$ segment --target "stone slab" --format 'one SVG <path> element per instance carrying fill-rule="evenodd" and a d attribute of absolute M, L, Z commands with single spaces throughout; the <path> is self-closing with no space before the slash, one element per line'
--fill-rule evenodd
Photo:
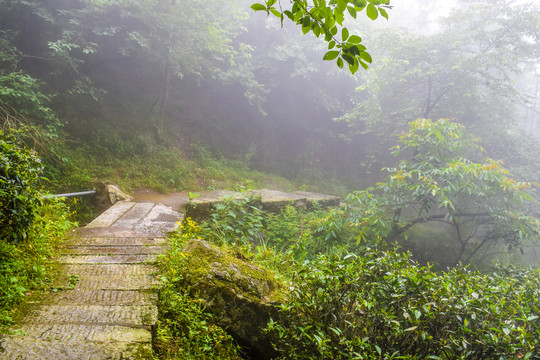
<path fill-rule="evenodd" d="M 156 256 L 152 254 L 140 255 L 133 255 L 66 255 L 60 256 L 55 260 L 59 263 L 70 264 L 142 264 L 148 263 L 150 264 L 156 262 Z"/>
<path fill-rule="evenodd" d="M 166 236 L 166 234 L 175 230 L 178 226 L 178 221 L 182 219 L 182 214 L 165 205 L 159 204 L 152 208 L 150 212 L 137 224 L 135 225 L 134 230 L 138 232 L 150 234 Z"/>
<path fill-rule="evenodd" d="M 140 327 L 133 327 L 114 325 L 98 325 L 76 324 L 29 324 L 27 323 L 20 326 L 13 331 L 20 336 L 27 336 L 34 339 L 51 340 L 60 340 L 64 341 L 73 340 L 100 342 L 110 341 L 113 342 L 132 342 L 141 343 L 150 342 L 152 338 L 151 332 L 147 329 Z"/>
<path fill-rule="evenodd" d="M 247 195 L 256 197 L 253 201 L 253 205 L 260 207 L 266 211 L 276 212 L 288 205 L 291 205 L 300 208 L 311 208 L 315 201 L 322 206 L 338 206 L 340 201 L 338 197 L 327 195 L 302 191 L 292 192 L 286 192 L 268 189 L 259 189 L 257 190 L 251 190 Z M 192 199 L 186 207 L 186 211 L 185 216 L 199 221 L 207 219 L 217 204 L 222 203 L 225 199 L 229 198 L 233 199 L 246 197 L 244 194 L 227 191 L 215 191 L 213 192 L 206 192 L 198 198 Z"/>
<path fill-rule="evenodd" d="M 68 275 L 78 275 L 79 281 L 75 286 L 75 290 L 146 290 L 155 288 L 160 283 L 158 278 L 154 275 L 158 269 L 154 266 L 146 264 L 135 264 L 131 265 L 123 264 L 104 264 L 100 265 L 78 264 L 65 264 L 57 266 L 58 273 L 65 274 L 58 277 L 53 284 L 56 286 L 66 286 L 68 283 Z"/>
<path fill-rule="evenodd" d="M 110 226 L 110 227 L 79 228 L 73 231 L 72 236 L 75 237 L 91 237 L 108 238 L 106 237 L 115 238 L 131 238 L 138 237 L 142 238 L 149 237 L 155 237 L 157 235 L 143 233 L 141 232 L 136 232 L 133 228 L 129 227 Z M 160 234 L 158 237 L 162 237 Z"/>
<path fill-rule="evenodd" d="M 64 246 L 80 246 L 84 245 L 103 246 L 126 246 L 149 245 L 163 245 L 167 243 L 167 239 L 162 237 L 96 237 L 98 238 L 90 237 L 72 237 L 64 242 Z"/>
<path fill-rule="evenodd" d="M 122 201 L 117 203 L 99 216 L 87 225 L 85 227 L 89 228 L 108 227 L 115 223 L 121 216 L 132 208 L 135 204 L 134 202 Z"/>
<path fill-rule="evenodd" d="M 121 255 L 138 255 L 157 254 L 164 253 L 167 247 L 163 246 L 147 245 L 139 246 L 135 245 L 113 246 L 67 246 L 62 249 L 62 254 L 73 255 L 90 255 L 105 254 L 112 255 L 110 254 Z"/>
<path fill-rule="evenodd" d="M 155 305 L 157 302 L 157 295 L 154 291 L 132 290 L 123 290 L 111 289 L 107 290 L 97 289 L 76 289 L 72 290 L 62 290 L 55 293 L 51 293 L 37 296 L 33 299 L 27 299 L 28 305 L 37 304 L 74 305 L 113 305 L 124 306 Z"/>
<path fill-rule="evenodd" d="M 339 206 L 340 204 L 341 199 L 340 198 L 335 196 L 317 193 L 302 191 L 297 191 L 293 193 L 301 196 L 305 196 L 310 202 L 311 203 L 316 202 L 323 206 Z"/>
<path fill-rule="evenodd" d="M 157 323 L 158 310 L 156 306 L 117 306 L 95 305 L 33 305 L 21 322 L 25 324 L 77 324 L 100 325 L 120 325 L 126 327 L 145 327 L 149 329 Z"/>
<path fill-rule="evenodd" d="M 132 207 L 120 217 L 117 221 L 112 224 L 113 226 L 122 227 L 132 228 L 136 225 L 146 216 L 147 216 L 155 205 L 156 204 L 150 203 L 137 203 Z"/>
<path fill-rule="evenodd" d="M 0 341 L 0 358 L 6 360 L 118 360 L 153 359 L 152 354 L 151 343 L 117 342 L 102 342 L 51 340 L 47 340 L 35 339 L 30 337 L 10 336 L 5 336 Z"/>

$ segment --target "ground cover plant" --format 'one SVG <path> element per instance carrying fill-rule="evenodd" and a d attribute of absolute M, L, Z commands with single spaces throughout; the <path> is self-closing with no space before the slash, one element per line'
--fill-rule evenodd
<path fill-rule="evenodd" d="M 70 219 L 71 215 L 65 203 L 59 199 L 43 199 L 40 186 L 43 168 L 39 159 L 35 153 L 21 144 L 13 131 L 6 133 L 0 132 L 0 215 L 0 329 L 11 322 L 18 305 L 31 291 L 47 289 L 50 285 L 52 270 L 47 260 L 54 255 L 55 247 L 61 240 L 68 229 L 75 225 Z"/>
<path fill-rule="evenodd" d="M 446 272 L 439 272 L 430 267 L 421 266 L 410 259 L 410 255 L 393 249 L 383 251 L 369 248 L 363 251 L 343 256 L 322 256 L 300 268 L 291 284 L 287 302 L 282 305 L 279 318 L 269 323 L 267 329 L 283 359 L 535 359 L 540 358 L 540 309 L 538 305 L 540 274 L 538 269 L 501 268 L 489 274 L 468 271 L 464 268 L 455 268 Z"/>
<path fill-rule="evenodd" d="M 188 240 L 199 237 L 202 229 L 188 218 L 182 224 L 179 231 L 170 236 L 170 247 L 168 251 L 160 260 L 160 267 L 162 271 L 162 285 L 159 295 L 159 320 L 155 344 L 159 358 L 168 359 L 239 359 L 238 349 L 226 331 L 213 323 L 212 316 L 204 312 L 202 305 L 195 299 L 189 296 L 188 289 L 179 288 L 177 284 L 181 281 L 187 264 L 182 250 Z"/>

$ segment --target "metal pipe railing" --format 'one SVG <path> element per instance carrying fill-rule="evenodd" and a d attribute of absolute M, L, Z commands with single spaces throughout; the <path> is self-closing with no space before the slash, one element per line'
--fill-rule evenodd
<path fill-rule="evenodd" d="M 96 190 L 91 190 L 89 191 L 75 192 L 71 193 L 57 194 L 47 195 L 42 198 L 48 199 L 46 198 L 72 197 L 83 196 L 90 195 L 94 195 L 97 193 Z"/>

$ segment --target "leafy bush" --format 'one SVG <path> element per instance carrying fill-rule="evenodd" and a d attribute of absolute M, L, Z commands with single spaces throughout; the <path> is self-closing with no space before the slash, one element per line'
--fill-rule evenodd
<path fill-rule="evenodd" d="M 226 243 L 231 244 L 255 244 L 262 245 L 265 239 L 263 231 L 263 227 L 264 212 L 253 204 L 257 198 L 246 196 L 239 197 L 231 196 L 226 198 L 223 202 L 215 205 L 215 211 L 211 214 L 211 218 L 202 225 L 207 239 L 215 243 L 220 244 Z"/>
<path fill-rule="evenodd" d="M 61 199 L 50 199 L 43 205 L 35 209 L 35 218 L 33 224 L 27 229 L 27 240 L 17 245 L 0 239 L 0 325 L 5 325 L 11 323 L 13 306 L 23 300 L 26 294 L 34 290 L 47 289 L 50 285 L 50 279 L 52 271 L 48 261 L 54 254 L 55 248 L 64 236 L 65 232 L 75 225 L 70 221 L 71 215 L 66 204 Z"/>
<path fill-rule="evenodd" d="M 4 132 L 0 129 L 0 240 L 18 243 L 27 238 L 28 231 L 34 219 L 36 209 L 40 204 L 40 194 L 38 190 L 41 175 L 43 168 L 39 159 L 33 152 L 22 145 L 17 139 L 14 131 Z"/>
<path fill-rule="evenodd" d="M 537 208 L 531 190 L 539 185 L 532 182 L 522 182 L 512 179 L 500 161 L 488 159 L 478 162 L 471 160 L 471 152 L 483 150 L 463 135 L 463 126 L 445 119 L 434 121 L 427 119 L 419 119 L 410 123 L 410 130 L 400 134 L 399 145 L 393 148 L 394 156 L 404 152 L 409 154 L 410 160 L 401 160 L 392 168 L 382 169 L 388 174 L 386 181 L 362 191 L 358 191 L 347 196 L 345 206 L 334 214 L 334 223 L 338 223 L 339 215 L 348 227 L 355 228 L 358 239 L 367 241 L 382 240 L 389 242 L 405 242 L 408 235 L 414 235 L 410 230 L 423 224 L 430 226 L 449 238 L 454 255 L 451 266 L 456 266 L 460 263 L 470 264 L 490 255 L 491 249 L 510 248 L 520 248 L 525 244 L 538 242 L 540 231 L 539 222 L 532 209 Z M 442 264 L 448 261 L 450 253 L 444 252 L 445 259 L 432 259 Z"/>
<path fill-rule="evenodd" d="M 329 228 L 333 226 L 328 220 L 328 211 L 317 207 L 309 211 L 298 209 L 292 206 L 287 206 L 278 213 L 274 213 L 265 214 L 265 232 L 267 240 L 267 245 L 273 248 L 280 253 L 286 253 L 291 252 L 295 258 L 301 261 L 307 259 L 311 259 L 317 255 L 322 253 L 329 254 L 341 250 L 346 247 L 351 249 L 355 247 L 354 239 L 340 232 L 341 237 L 333 236 L 328 236 Z"/>
<path fill-rule="evenodd" d="M 456 268 L 448 272 L 439 273 L 411 261 L 408 254 L 399 254 L 396 250 L 383 252 L 369 249 L 358 256 L 332 257 L 322 256 L 312 263 L 303 267 L 292 284 L 288 302 L 282 305 L 279 319 L 274 319 L 267 327 L 268 333 L 274 337 L 275 346 L 284 359 L 506 359 L 510 358 L 531 359 L 540 357 L 540 309 L 538 303 L 540 292 L 540 270 L 507 268 L 487 275 Z"/>
<path fill-rule="evenodd" d="M 213 324 L 211 315 L 207 314 L 199 302 L 188 295 L 187 290 L 179 287 L 186 265 L 185 258 L 181 250 L 188 240 L 197 237 L 201 234 L 201 228 L 188 218 L 181 225 L 181 229 L 171 237 L 169 250 L 161 259 L 160 264 L 163 274 L 162 279 L 163 283 L 159 297 L 159 322 L 157 331 L 156 346 L 160 358 L 167 359 L 223 359 L 238 359 L 237 348 L 232 339 L 223 329 Z"/>

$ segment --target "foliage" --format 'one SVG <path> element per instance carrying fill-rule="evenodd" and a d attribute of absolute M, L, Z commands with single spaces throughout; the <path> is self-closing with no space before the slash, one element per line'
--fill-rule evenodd
<path fill-rule="evenodd" d="M 258 198 L 247 195 L 232 195 L 225 198 L 223 202 L 215 205 L 215 209 L 209 220 L 204 223 L 203 227 L 206 237 L 211 241 L 217 244 L 241 244 L 245 245 L 252 244 L 261 244 L 264 242 L 263 225 L 263 211 L 254 204 Z"/>
<path fill-rule="evenodd" d="M 28 231 L 34 219 L 36 209 L 41 203 L 41 195 L 39 191 L 39 186 L 43 169 L 39 158 L 33 152 L 22 145 L 16 138 L 16 132 L 12 131 L 5 133 L 0 129 L 0 240 L 5 241 L 19 243 L 28 237 Z"/>
<path fill-rule="evenodd" d="M 393 29 L 369 33 L 375 62 L 370 71 L 361 74 L 353 100 L 356 107 L 339 118 L 344 122 L 377 159 L 374 171 L 378 170 L 386 160 L 385 153 L 391 140 L 388 136 L 405 130 L 408 123 L 418 118 L 452 118 L 483 138 L 483 146 L 493 152 L 500 151 L 500 159 L 518 155 L 507 134 L 508 129 L 514 127 L 521 113 L 517 109 L 524 100 L 524 83 L 519 78 L 533 78 L 538 55 L 538 41 L 540 25 L 537 5 L 503 1 L 480 0 L 463 4 L 440 22 L 440 31 L 423 33 Z"/>
<path fill-rule="evenodd" d="M 284 10 L 280 0 L 267 0 L 265 4 L 255 3 L 250 7 L 255 11 L 263 11 L 280 19 L 282 26 L 285 17 L 301 27 L 304 35 L 311 31 L 318 39 L 321 35 L 328 44 L 328 51 L 324 56 L 324 60 L 333 60 L 337 58 L 337 64 L 339 68 L 343 68 L 345 64 L 348 64 L 350 72 L 354 74 L 361 65 L 365 70 L 373 60 L 362 43 L 362 38 L 357 35 L 350 35 L 348 28 L 343 25 L 346 16 L 356 19 L 359 12 L 365 10 L 367 17 L 375 21 L 380 15 L 388 19 L 386 8 L 390 8 L 390 0 L 346 0 L 320 1 L 294 0 L 290 9 Z"/>
<path fill-rule="evenodd" d="M 449 272 L 438 273 L 429 267 L 422 267 L 410 260 L 410 255 L 392 250 L 384 252 L 367 249 L 356 255 L 321 257 L 301 268 L 291 286 L 289 300 L 281 306 L 280 316 L 269 323 L 267 330 L 274 339 L 276 348 L 284 359 L 484 359 L 518 358 L 529 359 L 539 356 L 540 322 L 540 310 L 537 304 L 539 293 L 540 271 L 530 269 L 501 269 L 487 276 L 457 267 Z"/>
<path fill-rule="evenodd" d="M 184 220 L 180 226 L 180 231 L 175 233 L 170 239 L 170 247 L 168 251 L 160 260 L 163 285 L 160 290 L 159 301 L 160 311 L 156 342 L 157 353 L 162 359 L 238 359 L 238 351 L 229 335 L 222 329 L 213 324 L 211 316 L 205 312 L 200 303 L 187 294 L 188 289 L 181 288 L 177 285 L 181 282 L 186 265 L 185 256 L 181 251 L 183 247 L 189 239 L 196 238 L 201 232 L 201 228 L 189 218 Z"/>
<path fill-rule="evenodd" d="M 469 263 L 478 252 L 496 244 L 518 247 L 525 243 L 533 243 L 538 240 L 539 232 L 538 220 L 524 213 L 523 204 L 534 200 L 526 190 L 538 184 L 513 180 L 499 162 L 488 158 L 483 162 L 475 162 L 465 157 L 469 150 L 481 150 L 463 139 L 463 126 L 443 119 L 438 121 L 420 119 L 410 124 L 410 131 L 400 134 L 400 144 L 393 149 L 396 156 L 402 152 L 411 154 L 411 161 L 401 160 L 396 167 L 384 169 L 388 174 L 387 181 L 378 183 L 375 187 L 353 193 L 347 197 L 347 204 L 341 213 L 353 227 L 357 227 L 358 240 L 381 239 L 392 241 L 403 239 L 407 231 L 418 224 L 438 223 L 440 232 L 451 231 L 458 250 L 454 265 L 462 261 Z"/>
<path fill-rule="evenodd" d="M 26 241 L 16 245 L 3 239 L 0 240 L 0 324 L 9 326 L 17 310 L 16 305 L 33 291 L 48 289 L 53 274 L 53 270 L 49 263 L 49 259 L 55 254 L 55 248 L 63 238 L 65 233 L 75 225 L 71 220 L 71 215 L 67 207 L 61 199 L 49 199 L 41 206 L 35 209 L 35 218 L 27 233 Z"/>
<path fill-rule="evenodd" d="M 282 254 L 291 254 L 296 260 L 300 262 L 311 259 L 320 254 L 330 254 L 342 251 L 346 248 L 351 249 L 355 247 L 353 234 L 347 234 L 343 232 L 335 236 L 328 236 L 328 230 L 333 226 L 330 222 L 328 216 L 328 209 L 319 208 L 317 204 L 313 209 L 307 210 L 298 209 L 289 205 L 282 209 L 277 213 L 267 213 L 265 219 L 265 234 L 267 246 Z"/>
<path fill-rule="evenodd" d="M 7 114 L 1 114 L 13 117 L 21 117 L 34 119 L 35 123 L 43 123 L 49 126 L 50 131 L 56 131 L 55 127 L 59 126 L 59 122 L 57 116 L 49 106 L 52 98 L 39 90 L 41 84 L 34 78 L 21 72 L 13 72 L 3 75 L 0 71 L 0 105 Z"/>

